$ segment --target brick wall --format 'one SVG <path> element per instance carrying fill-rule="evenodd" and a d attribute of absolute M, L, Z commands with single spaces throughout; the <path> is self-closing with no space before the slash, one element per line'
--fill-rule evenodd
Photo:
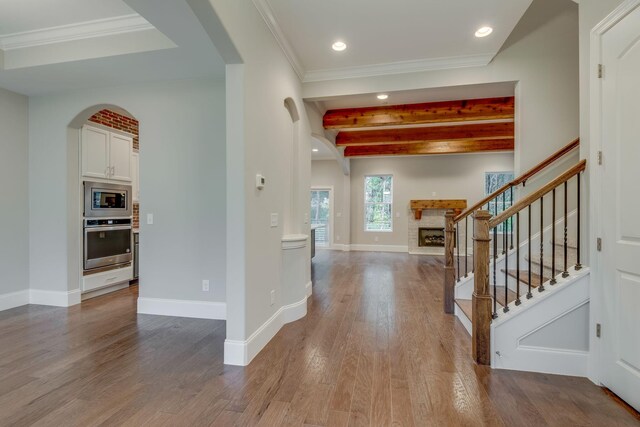
<path fill-rule="evenodd" d="M 117 113 L 113 111 L 104 109 L 100 111 L 92 116 L 88 121 L 101 124 L 105 126 L 123 131 L 134 135 L 133 142 L 133 146 L 134 150 L 139 150 L 139 122 L 136 120 Z"/>
<path fill-rule="evenodd" d="M 104 109 L 93 115 L 89 120 L 91 122 L 98 123 L 105 126 L 132 134 L 133 136 L 133 147 L 134 151 L 139 151 L 139 122 L 136 120 L 125 116 L 110 110 Z M 139 228 L 139 203 L 133 203 L 133 228 Z"/>

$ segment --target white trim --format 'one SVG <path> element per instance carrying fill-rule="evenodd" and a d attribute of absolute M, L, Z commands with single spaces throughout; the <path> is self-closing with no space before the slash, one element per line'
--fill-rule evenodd
<path fill-rule="evenodd" d="M 455 315 L 459 320 L 465 329 L 469 334 L 470 335 L 472 335 L 472 323 L 471 321 L 458 305 L 458 304 L 454 302 L 454 313 Z"/>
<path fill-rule="evenodd" d="M 221 320 L 226 320 L 226 303 L 222 302 L 197 301 L 193 300 L 159 299 L 161 298 L 147 298 L 139 297 L 137 303 L 137 312 L 140 314 L 145 314 L 169 316 L 206 319 Z"/>
<path fill-rule="evenodd" d="M 69 307 L 81 303 L 81 290 L 77 289 L 69 291 L 54 291 L 34 289 L 29 289 L 29 304 L 54 306 L 63 307 Z"/>
<path fill-rule="evenodd" d="M 281 239 L 281 246 L 283 250 L 287 250 L 303 248 L 307 246 L 308 235 L 304 234 L 296 234 L 292 235 L 284 235 Z"/>
<path fill-rule="evenodd" d="M 10 293 L 0 294 L 0 311 L 6 310 L 25 305 L 29 304 L 29 290 L 23 290 L 21 291 L 12 292 Z"/>
<path fill-rule="evenodd" d="M 317 191 L 329 191 L 329 210 L 328 233 L 329 241 L 327 246 L 317 245 L 317 243 L 315 247 L 325 249 L 323 248 L 332 249 L 334 246 L 334 241 L 335 229 L 334 224 L 336 223 L 335 219 L 334 202 L 334 186 L 330 185 L 325 186 L 319 185 L 321 186 L 311 186 L 310 192 Z"/>
<path fill-rule="evenodd" d="M 360 66 L 315 70 L 310 70 L 304 73 L 303 83 L 343 79 L 389 75 L 449 69 L 485 66 L 489 64 L 493 58 L 495 54 L 476 54 L 476 55 L 436 58 L 395 62 Z"/>
<path fill-rule="evenodd" d="M 305 73 L 298 57 L 286 38 L 277 20 L 273 11 L 266 0 L 253 0 L 254 5 L 259 12 L 267 26 L 275 38 L 293 69 L 300 79 L 303 80 Z"/>
<path fill-rule="evenodd" d="M 602 61 L 602 48 L 601 41 L 604 34 L 637 8 L 640 4 L 640 0 L 626 0 L 597 25 L 592 29 L 590 37 L 590 66 L 589 70 L 590 88 L 590 123 L 589 134 L 590 148 L 588 165 L 597 165 L 598 152 L 602 150 L 603 141 L 601 137 L 602 119 L 601 111 L 602 97 L 602 79 L 598 78 L 596 71 L 598 66 Z M 601 253 L 597 251 L 595 244 L 591 244 L 589 250 L 589 262 L 592 272 L 589 334 L 590 338 L 590 351 L 588 367 L 588 378 L 599 386 L 604 373 L 601 340 L 595 337 L 595 324 L 602 323 L 603 315 L 602 303 L 604 292 L 604 281 L 601 263 Z M 595 243 L 597 238 L 601 236 L 605 218 L 600 212 L 607 212 L 606 207 L 602 206 L 602 169 L 595 166 L 587 168 L 590 186 L 589 192 L 590 196 L 589 216 L 590 220 L 589 240 Z"/>
<path fill-rule="evenodd" d="M 352 244 L 348 246 L 350 246 L 350 250 L 355 251 L 385 252 L 389 252 L 408 253 L 408 245 L 379 245 L 357 244 Z"/>
<path fill-rule="evenodd" d="M 246 340 L 225 340 L 224 347 L 224 363 L 229 365 L 244 366 L 248 365 L 253 359 L 269 342 L 279 331 L 284 324 L 292 322 L 305 316 L 307 312 L 307 303 L 308 296 L 297 302 L 280 308 Z M 305 285 L 307 289 L 307 295 L 310 295 L 311 281 Z"/>
<path fill-rule="evenodd" d="M 312 286 L 312 281 L 310 281 L 305 285 L 306 291 L 306 293 L 307 297 L 311 296 L 313 291 Z"/>
<path fill-rule="evenodd" d="M 95 20 L 72 24 L 10 34 L 0 35 L 0 48 L 4 50 L 8 50 L 32 47 L 92 38 L 108 36 L 153 29 L 156 28 L 138 14 L 131 14 L 129 15 Z"/>

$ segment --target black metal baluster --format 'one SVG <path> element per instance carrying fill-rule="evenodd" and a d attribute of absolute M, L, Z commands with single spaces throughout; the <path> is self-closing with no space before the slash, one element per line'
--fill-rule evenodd
<path fill-rule="evenodd" d="M 494 319 L 498 317 L 497 312 L 497 249 L 498 251 L 497 242 L 497 225 L 493 231 L 494 254 L 493 265 L 493 314 L 492 316 Z"/>
<path fill-rule="evenodd" d="M 540 199 L 540 259 L 540 283 L 538 289 L 539 292 L 543 292 L 545 289 L 543 284 L 544 280 L 544 256 L 543 252 L 544 242 L 544 195 Z"/>
<path fill-rule="evenodd" d="M 457 280 L 459 283 L 460 279 L 460 255 L 459 251 L 460 247 L 459 242 L 459 223 L 456 223 L 456 231 L 455 229 L 456 237 L 455 235 L 456 240 L 457 260 Z"/>
<path fill-rule="evenodd" d="M 554 188 L 552 192 L 552 276 L 550 282 L 551 286 L 557 283 L 556 276 L 556 189 Z"/>
<path fill-rule="evenodd" d="M 475 236 L 475 221 L 476 220 L 472 221 L 472 236 Z M 472 266 L 472 274 L 474 273 L 475 259 L 475 253 L 474 251 L 472 261 L 473 259 Z"/>
<path fill-rule="evenodd" d="M 464 253 L 465 257 L 465 278 L 468 277 L 468 226 L 468 217 L 469 216 L 465 217 L 465 249 Z"/>
<path fill-rule="evenodd" d="M 531 204 L 528 207 L 528 292 L 526 296 L 528 300 L 533 296 L 531 291 L 532 279 L 531 262 L 532 262 L 531 239 Z"/>
<path fill-rule="evenodd" d="M 504 238 L 503 243 L 502 254 L 505 254 L 506 252 L 507 247 L 506 242 L 506 223 L 503 223 L 502 225 Z M 506 192 L 502 192 L 502 210 L 499 212 L 504 212 L 505 208 Z"/>
<path fill-rule="evenodd" d="M 568 214 L 567 216 L 568 204 L 568 185 L 566 180 L 564 186 L 564 269 L 561 277 L 565 278 L 569 276 L 568 269 L 568 227 L 567 220 Z"/>
<path fill-rule="evenodd" d="M 576 240 L 577 247 L 576 252 L 577 250 L 577 263 L 574 270 L 579 270 L 582 268 L 580 256 L 581 229 L 580 231 L 581 225 L 581 189 L 580 174 L 576 174 L 577 182 L 577 242 Z"/>
<path fill-rule="evenodd" d="M 516 287 L 516 291 L 517 297 L 515 302 L 516 306 L 521 305 L 520 294 L 520 212 L 516 212 L 516 234 L 517 232 L 516 241 L 516 282 L 517 280 Z"/>
<path fill-rule="evenodd" d="M 510 235 L 510 250 L 513 250 L 514 246 L 513 241 L 513 217 L 511 217 L 509 221 Z M 513 186 L 510 186 L 510 206 L 514 205 L 513 204 Z"/>
<path fill-rule="evenodd" d="M 505 256 L 505 283 L 504 302 L 503 312 L 506 313 L 509 311 L 508 302 L 508 260 L 509 256 L 508 252 Z M 504 244 L 507 245 L 507 239 L 508 237 L 506 233 L 506 223 L 503 223 Z"/>

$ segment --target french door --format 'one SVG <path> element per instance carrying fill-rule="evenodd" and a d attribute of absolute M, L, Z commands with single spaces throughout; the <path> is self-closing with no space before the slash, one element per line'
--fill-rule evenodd
<path fill-rule="evenodd" d="M 332 208 L 331 203 L 331 189 L 327 188 L 315 188 L 311 190 L 311 225 L 316 227 L 315 234 L 315 238 L 316 246 L 323 247 L 331 247 L 331 212 Z"/>

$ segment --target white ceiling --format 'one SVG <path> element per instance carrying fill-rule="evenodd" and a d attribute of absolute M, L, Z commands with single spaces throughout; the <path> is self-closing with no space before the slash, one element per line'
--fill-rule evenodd
<path fill-rule="evenodd" d="M 358 68 L 368 67 L 368 73 L 385 72 L 396 72 L 404 66 L 432 68 L 448 68 L 462 66 L 486 65 L 499 50 L 533 0 L 396 0 L 392 1 L 354 0 L 253 0 L 283 47 L 290 49 L 289 55 L 307 81 L 340 77 L 336 70 L 344 72 L 346 76 L 356 73 Z M 481 39 L 474 37 L 475 30 L 483 26 L 492 26 L 495 30 L 490 36 Z M 344 52 L 334 52 L 330 45 L 337 40 L 343 40 L 349 46 Z"/>
<path fill-rule="evenodd" d="M 4 55 L 4 68 L 0 59 L 0 86 L 29 96 L 67 90 L 123 85 L 143 82 L 207 77 L 224 78 L 224 63 L 194 13 L 184 0 L 22 0 L 0 0 L 0 47 L 4 36 L 12 32 L 12 36 L 3 40 L 12 42 L 26 40 L 25 46 L 0 51 L 0 58 Z M 104 27 L 99 34 L 90 34 L 97 20 Z M 48 33 L 60 38 L 47 40 Z"/>
<path fill-rule="evenodd" d="M 0 0 L 0 35 L 4 35 L 84 22 L 133 14 L 133 10 L 121 0 Z"/>
<path fill-rule="evenodd" d="M 335 160 L 336 156 L 325 144 L 319 141 L 315 138 L 311 138 L 311 143 L 312 150 L 311 156 L 312 160 Z M 319 151 L 312 151 L 316 148 Z"/>
<path fill-rule="evenodd" d="M 376 106 L 409 104 L 457 100 L 515 96 L 515 82 L 503 82 L 499 83 L 454 86 L 391 92 L 383 92 L 389 95 L 387 99 L 383 101 L 377 99 L 378 93 L 361 94 L 335 97 L 330 97 L 314 100 L 319 102 L 321 111 L 336 109 L 371 107 Z"/>

